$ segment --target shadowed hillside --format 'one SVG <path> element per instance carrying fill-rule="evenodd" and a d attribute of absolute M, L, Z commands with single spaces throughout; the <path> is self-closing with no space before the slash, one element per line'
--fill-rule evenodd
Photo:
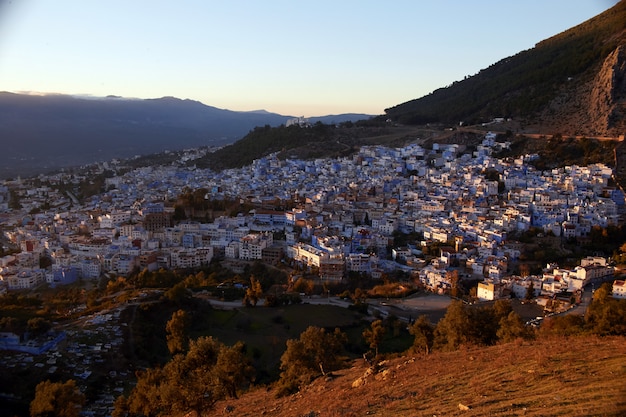
<path fill-rule="evenodd" d="M 615 136 L 622 134 L 625 127 L 626 85 L 626 0 L 598 16 L 564 32 L 539 43 L 533 48 L 503 59 L 474 75 L 437 90 L 426 96 L 386 109 L 387 116 L 400 123 L 419 124 L 438 122 L 456 125 L 461 121 L 471 124 L 487 122 L 497 117 L 518 119 L 526 131 L 539 131 L 547 129 L 564 134 Z"/>
<path fill-rule="evenodd" d="M 41 96 L 6 93 L 0 93 L 0 147 L 4 150 L 0 155 L 0 178 L 31 175 L 53 170 L 138 155 L 157 153 L 163 151 L 205 146 L 222 146 L 238 140 L 255 127 L 267 125 L 276 126 L 284 124 L 290 117 L 264 111 L 240 112 L 211 107 L 196 101 L 169 97 L 143 100 L 114 97 L 98 98 L 88 98 L 63 95 L 49 95 Z M 315 118 L 330 123 L 367 118 L 367 115 L 348 114 Z"/>
<path fill-rule="evenodd" d="M 435 130 L 412 127 L 401 127 L 389 126 L 384 123 L 374 123 L 367 121 L 354 123 L 350 122 L 343 123 L 339 126 L 317 123 L 308 128 L 295 126 L 272 128 L 268 126 L 256 128 L 242 139 L 211 154 L 200 160 L 193 161 L 200 167 L 208 167 L 218 170 L 229 168 L 237 168 L 248 165 L 254 160 L 275 152 L 279 153 L 279 158 L 295 158 L 306 159 L 347 156 L 355 152 L 360 146 L 380 144 L 384 146 L 402 146 L 409 142 L 414 142 L 419 138 L 430 137 L 435 134 Z"/>

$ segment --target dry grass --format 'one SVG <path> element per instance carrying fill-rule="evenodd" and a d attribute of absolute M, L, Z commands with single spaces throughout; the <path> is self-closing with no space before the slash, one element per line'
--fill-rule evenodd
<path fill-rule="evenodd" d="M 368 367 L 362 360 L 355 361 L 352 368 L 336 372 L 334 377 L 320 378 L 299 393 L 283 398 L 275 398 L 275 390 L 260 388 L 246 394 L 237 400 L 218 402 L 214 415 L 293 417 L 306 416 L 338 416 L 353 417 L 369 415 L 387 416 L 626 416 L 626 338 L 610 338 L 580 337 L 567 339 L 557 338 L 529 343 L 521 342 L 486 348 L 468 348 L 456 352 L 398 358 L 385 362 L 377 372 L 365 377 Z M 362 386 L 353 387 L 353 382 L 361 377 Z M 232 407 L 230 414 L 225 411 L 226 406 Z"/>

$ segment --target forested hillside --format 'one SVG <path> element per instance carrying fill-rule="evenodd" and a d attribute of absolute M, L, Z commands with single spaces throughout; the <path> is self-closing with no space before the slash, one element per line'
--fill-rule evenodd
<path fill-rule="evenodd" d="M 437 90 L 426 96 L 386 109 L 386 116 L 399 123 L 418 124 L 438 122 L 456 124 L 462 121 L 471 124 L 487 122 L 496 117 L 532 119 L 527 121 L 534 124 L 533 117 L 547 117 L 546 110 L 552 110 L 552 119 L 561 117 L 558 107 L 562 104 L 559 99 L 573 91 L 590 96 L 592 87 L 581 90 L 581 86 L 593 83 L 595 88 L 607 88 L 611 90 L 610 98 L 618 107 L 625 99 L 623 80 L 624 74 L 623 64 L 615 67 L 615 79 L 596 79 L 604 61 L 626 41 L 626 2 L 622 1 L 610 10 L 575 27 L 539 43 L 533 48 L 503 59 L 474 75 Z M 616 120 L 609 120 L 604 132 L 586 132 L 590 135 L 606 133 L 624 125 Z M 611 115 L 586 112 L 588 118 L 606 118 Z M 570 133 L 564 130 L 560 133 Z"/>

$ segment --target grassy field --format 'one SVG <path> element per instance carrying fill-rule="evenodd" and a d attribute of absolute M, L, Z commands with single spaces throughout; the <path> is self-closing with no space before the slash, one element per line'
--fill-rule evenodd
<path fill-rule="evenodd" d="M 367 324 L 360 314 L 342 307 L 326 305 L 298 304 L 274 308 L 264 307 L 242 307 L 230 310 L 222 310 L 208 307 L 204 305 L 188 311 L 192 322 L 189 331 L 189 338 L 195 339 L 201 336 L 212 336 L 227 345 L 232 345 L 238 341 L 244 342 L 259 374 L 260 383 L 277 377 L 280 358 L 285 349 L 287 339 L 297 339 L 304 330 L 310 326 L 332 329 L 339 327 L 358 339 Z M 165 343 L 165 327 L 172 314 L 178 307 L 165 304 L 156 304 L 137 309 L 132 325 L 134 336 L 134 351 L 137 358 L 152 366 L 160 362 L 164 363 L 169 357 Z"/>

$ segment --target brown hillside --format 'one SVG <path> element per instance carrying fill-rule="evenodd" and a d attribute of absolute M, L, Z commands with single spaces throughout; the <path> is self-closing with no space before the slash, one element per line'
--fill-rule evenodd
<path fill-rule="evenodd" d="M 626 133 L 626 42 L 611 52 L 598 69 L 579 78 L 573 78 L 561 89 L 561 93 L 543 110 L 539 118 L 528 125 L 529 130 L 560 133 L 564 135 L 572 135 L 598 137 L 617 137 Z M 621 36 L 626 38 L 626 33 Z"/>
<path fill-rule="evenodd" d="M 258 389 L 237 399 L 219 402 L 213 415 L 291 417 L 306 416 L 476 416 L 626 416 L 626 338 L 577 337 L 566 339 L 559 338 L 528 343 L 509 344 L 486 348 L 471 348 L 449 353 L 438 353 L 428 356 L 409 356 L 386 361 L 373 374 L 363 360 L 354 361 L 353 368 L 337 372 L 333 377 L 321 377 L 297 394 L 277 399 L 274 390 Z"/>

